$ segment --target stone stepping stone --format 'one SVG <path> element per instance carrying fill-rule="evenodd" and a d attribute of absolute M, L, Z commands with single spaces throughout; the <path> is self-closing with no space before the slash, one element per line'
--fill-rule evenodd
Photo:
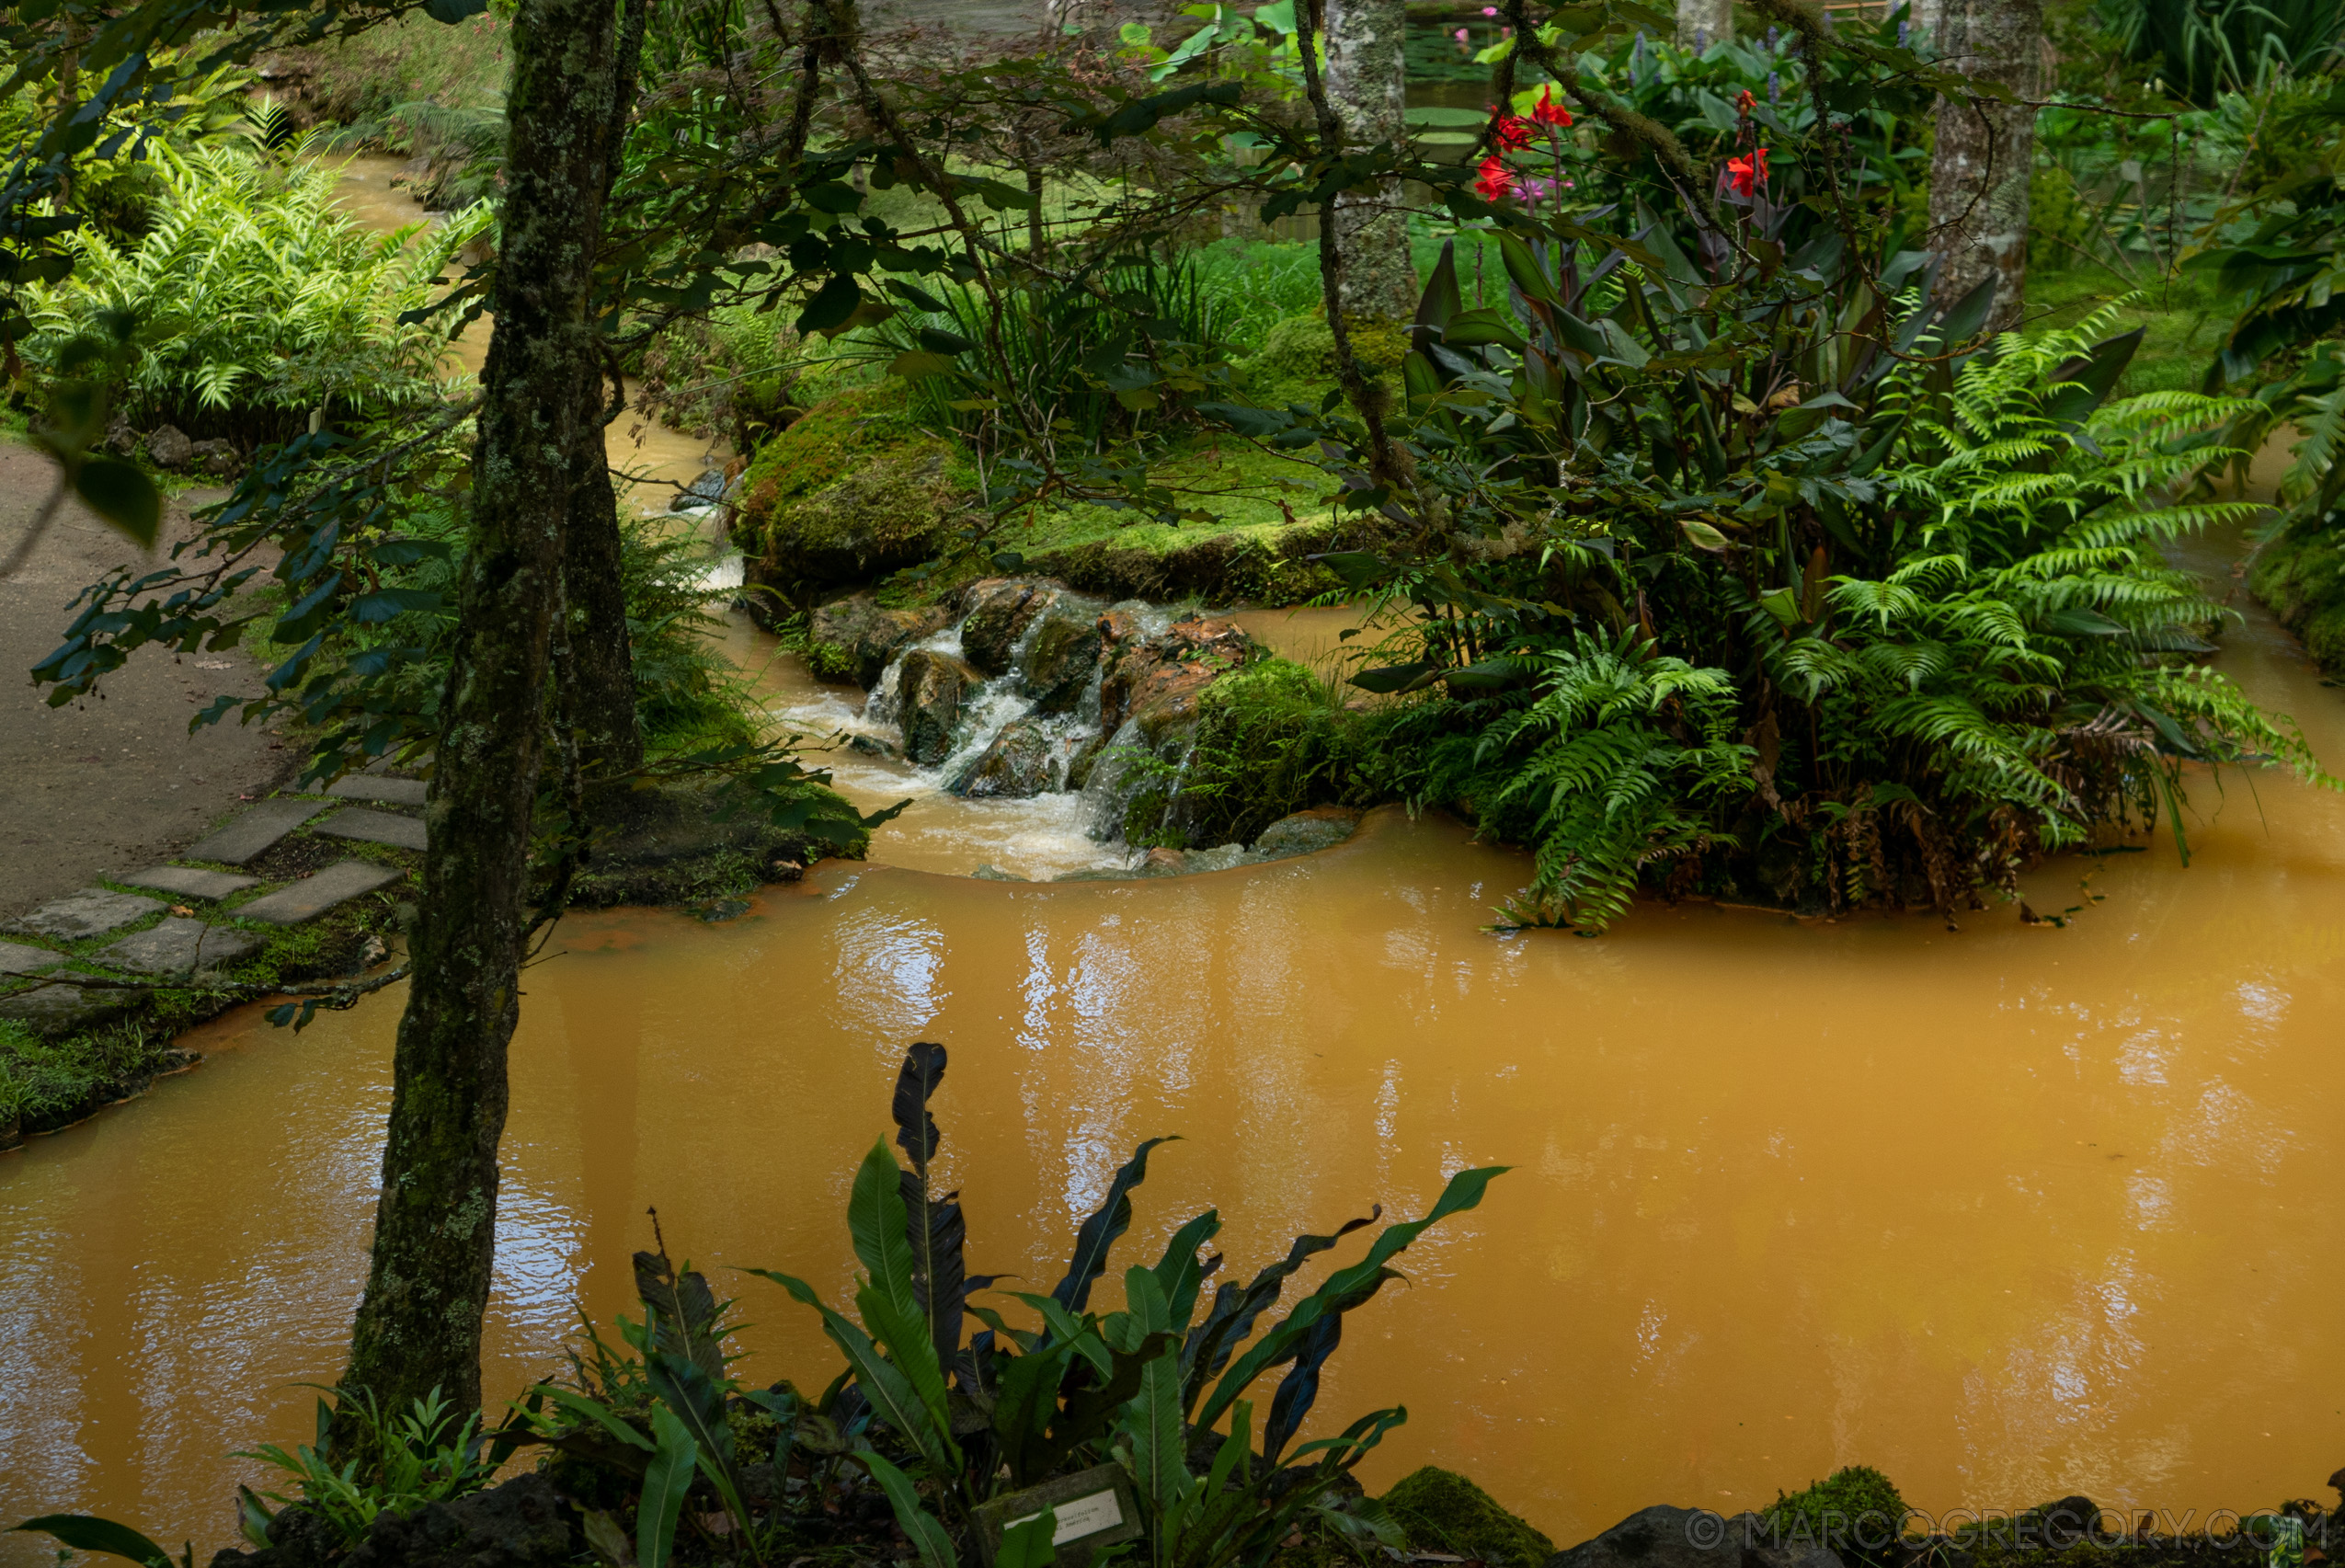
<path fill-rule="evenodd" d="M 317 824 L 313 831 L 325 835 L 388 845 L 420 852 L 427 848 L 426 825 L 420 819 L 360 807 L 344 807 Z"/>
<path fill-rule="evenodd" d="M 37 1036 L 55 1036 L 102 1023 L 125 1012 L 143 997 L 144 991 L 127 989 L 86 989 L 70 984 L 51 983 L 29 991 L 0 999 L 0 1018 L 22 1024 Z"/>
<path fill-rule="evenodd" d="M 427 785 L 424 781 L 388 777 L 349 775 L 336 781 L 323 793 L 331 797 L 420 807 L 426 804 Z"/>
<path fill-rule="evenodd" d="M 292 797 L 260 801 L 212 834 L 189 848 L 182 857 L 243 865 L 257 858 L 327 807 L 329 802 L 316 797 Z"/>
<path fill-rule="evenodd" d="M 87 888 L 44 905 L 0 929 L 72 940 L 96 936 L 131 923 L 166 907 L 162 900 L 100 888 Z"/>
<path fill-rule="evenodd" d="M 129 936 L 102 950 L 98 957 L 116 967 L 156 974 L 178 975 L 222 967 L 257 949 L 257 941 L 228 928 L 210 926 L 199 920 L 175 916 L 146 931 Z"/>
<path fill-rule="evenodd" d="M 0 976 L 31 975 L 53 967 L 65 961 L 67 956 L 50 949 L 0 941 Z"/>
<path fill-rule="evenodd" d="M 258 884 L 259 878 L 208 870 L 160 864 L 118 879 L 134 886 L 154 888 L 187 898 L 215 901 Z"/>
<path fill-rule="evenodd" d="M 235 910 L 235 917 L 284 925 L 304 922 L 342 902 L 400 878 L 404 873 L 364 861 L 345 860 Z"/>

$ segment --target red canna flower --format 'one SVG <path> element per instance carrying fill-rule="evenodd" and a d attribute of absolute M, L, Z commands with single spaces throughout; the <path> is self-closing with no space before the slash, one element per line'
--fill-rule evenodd
<path fill-rule="evenodd" d="M 1764 185 L 1767 177 L 1768 148 L 1756 147 L 1750 156 L 1730 159 L 1726 166 L 1727 186 L 1734 194 L 1748 197 L 1753 195 L 1756 186 Z"/>
<path fill-rule="evenodd" d="M 1496 202 L 1514 188 L 1516 175 L 1496 155 L 1484 157 L 1479 166 L 1479 177 L 1475 182 L 1475 189 L 1486 201 Z"/>
<path fill-rule="evenodd" d="M 1528 146 L 1533 139 L 1534 132 L 1531 121 L 1514 115 L 1499 112 L 1495 116 L 1492 135 L 1493 143 L 1501 152 L 1520 150 Z"/>
<path fill-rule="evenodd" d="M 1561 129 L 1569 129 L 1573 123 L 1573 119 L 1569 109 L 1554 99 L 1552 84 L 1542 86 L 1540 97 L 1531 110 L 1531 119 L 1538 123 Z"/>

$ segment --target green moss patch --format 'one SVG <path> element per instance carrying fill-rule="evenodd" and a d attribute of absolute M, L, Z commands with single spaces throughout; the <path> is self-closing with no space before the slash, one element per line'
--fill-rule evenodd
<path fill-rule="evenodd" d="M 2258 553 L 2248 580 L 2252 592 L 2271 608 L 2284 626 L 2302 639 L 2322 670 L 2333 678 L 2345 679 L 2345 532 L 2301 528 L 2268 541 Z"/>
<path fill-rule="evenodd" d="M 1848 1466 L 1797 1493 L 1784 1495 L 1765 1514 L 1767 1527 L 1777 1539 L 1815 1542 L 1830 1547 L 1846 1560 L 1882 1563 L 1897 1557 L 1896 1545 L 1909 1510 L 1899 1491 L 1884 1473 L 1869 1466 Z"/>
<path fill-rule="evenodd" d="M 1496 1568 L 1536 1568 L 1555 1551 L 1550 1539 L 1504 1507 L 1487 1493 L 1462 1474 L 1428 1465 L 1402 1479 L 1380 1500 L 1417 1551 L 1476 1558 Z"/>

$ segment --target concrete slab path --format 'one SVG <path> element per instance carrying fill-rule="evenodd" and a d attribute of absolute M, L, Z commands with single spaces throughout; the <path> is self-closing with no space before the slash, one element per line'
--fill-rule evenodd
<path fill-rule="evenodd" d="M 186 898 L 215 901 L 259 884 L 258 878 L 208 870 L 166 864 L 150 867 L 117 879 L 133 886 L 154 888 Z"/>
<path fill-rule="evenodd" d="M 189 847 L 180 858 L 211 861 L 241 866 L 253 861 L 303 824 L 328 807 L 329 803 L 318 797 L 294 797 L 266 800 L 254 804 L 213 833 Z"/>
<path fill-rule="evenodd" d="M 6 924 L 4 928 L 21 933 L 77 940 L 106 933 L 166 909 L 162 900 L 100 888 L 87 888 L 65 898 L 55 899 Z"/>
<path fill-rule="evenodd" d="M 395 881 L 403 875 L 395 869 L 359 860 L 345 860 L 237 909 L 236 917 L 288 925 L 303 922 L 346 900 Z"/>
<path fill-rule="evenodd" d="M 174 917 L 108 946 L 98 956 L 102 961 L 116 967 L 157 974 L 183 974 L 223 967 L 255 951 L 260 944 L 253 938 L 228 927 L 214 927 L 194 918 Z"/>
<path fill-rule="evenodd" d="M 422 819 L 360 807 L 349 807 L 315 824 L 312 831 L 325 835 L 386 845 L 420 852 L 427 848 L 427 830 Z"/>

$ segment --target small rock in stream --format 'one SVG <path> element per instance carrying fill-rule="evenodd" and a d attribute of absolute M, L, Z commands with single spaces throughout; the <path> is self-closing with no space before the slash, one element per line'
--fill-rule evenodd
<path fill-rule="evenodd" d="M 898 674 L 897 708 L 906 757 L 917 763 L 932 764 L 944 760 L 952 750 L 952 738 L 966 697 L 982 683 L 983 677 L 965 660 L 936 650 L 918 647 L 905 657 Z"/>
<path fill-rule="evenodd" d="M 1051 784 L 1053 739 L 1041 720 L 1029 715 L 1005 725 L 959 784 L 956 792 L 970 798 L 1026 797 L 1043 793 Z"/>
<path fill-rule="evenodd" d="M 1357 828 L 1360 813 L 1340 807 L 1320 807 L 1289 815 L 1271 824 L 1257 838 L 1254 848 L 1264 859 L 1281 858 L 1315 853 L 1346 841 Z"/>
<path fill-rule="evenodd" d="M 1058 585 L 1028 579 L 981 579 L 966 589 L 963 600 L 967 613 L 960 630 L 964 654 L 970 663 L 989 676 L 1004 675 L 1012 668 L 1013 647 L 1029 624 L 1059 599 Z"/>

